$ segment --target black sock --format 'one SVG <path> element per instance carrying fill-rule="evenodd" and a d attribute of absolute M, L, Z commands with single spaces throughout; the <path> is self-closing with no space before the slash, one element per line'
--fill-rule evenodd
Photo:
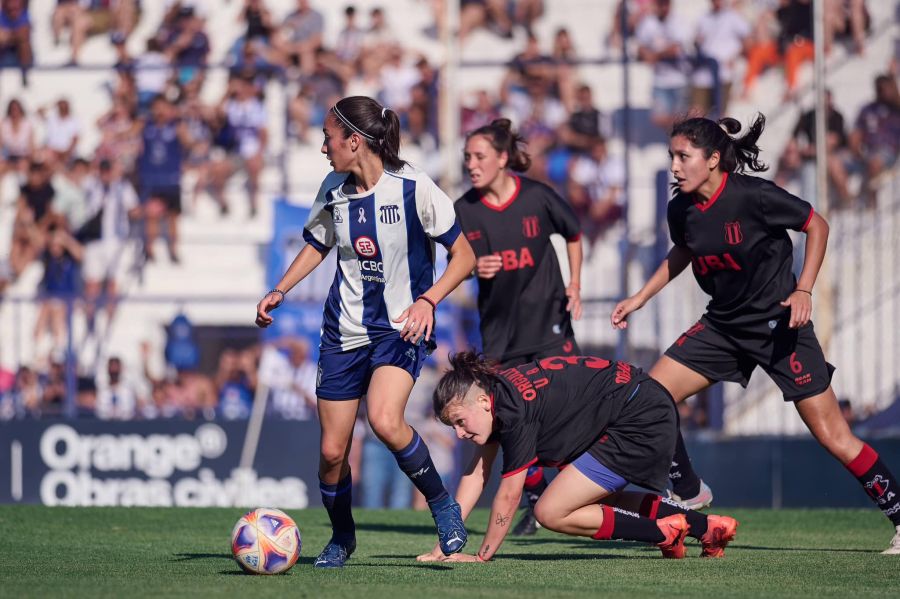
<path fill-rule="evenodd" d="M 639 512 L 641 516 L 654 520 L 666 517 L 678 513 L 685 514 L 690 528 L 688 535 L 694 538 L 699 539 L 706 534 L 708 527 L 708 519 L 706 515 L 700 512 L 688 509 L 673 501 L 655 494 L 648 493 L 644 497 L 641 504 Z"/>
<path fill-rule="evenodd" d="M 693 469 L 690 459 L 688 455 L 681 432 L 679 431 L 675 451 L 669 473 L 669 478 L 671 482 L 674 493 L 683 499 L 689 499 L 699 495 L 701 480 Z"/>
<path fill-rule="evenodd" d="M 868 444 L 865 444 L 856 458 L 846 465 L 847 469 L 855 476 L 870 497 L 895 526 L 900 526 L 900 492 L 898 492 L 897 483 L 892 474 L 877 454 Z M 892 487 L 891 480 L 895 481 Z"/>
<path fill-rule="evenodd" d="M 327 511 L 332 525 L 334 539 L 338 541 L 348 541 L 355 538 L 355 523 L 352 516 L 351 506 L 352 496 L 352 480 L 350 472 L 335 485 L 328 484 L 320 480 L 320 490 L 323 504 Z"/>
<path fill-rule="evenodd" d="M 603 515 L 603 520 L 599 530 L 591 537 L 598 540 L 613 539 L 640 541 L 657 544 L 665 540 L 665 536 L 657 525 L 655 520 L 643 517 L 635 513 L 606 505 L 602 505 Z"/>

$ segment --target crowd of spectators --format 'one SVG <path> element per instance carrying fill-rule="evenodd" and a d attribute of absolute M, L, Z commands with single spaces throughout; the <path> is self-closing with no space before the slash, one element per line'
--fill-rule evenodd
<path fill-rule="evenodd" d="M 287 104 L 287 142 L 317 149 L 327 109 L 341 96 L 361 94 L 375 97 L 399 113 L 406 147 L 435 179 L 443 176 L 438 123 L 439 69 L 424 55 L 403 45 L 389 2 L 364 12 L 347 4 L 338 36 L 329 45 L 324 38 L 325 18 L 311 0 L 299 0 L 283 19 L 274 18 L 267 0 L 242 0 L 240 36 L 228 45 L 228 81 L 218 103 L 204 102 L 211 45 L 206 4 L 188 0 L 166 0 L 165 14 L 138 57 L 129 55 L 128 42 L 141 15 L 136 0 L 60 0 L 52 16 L 53 43 L 71 45 L 71 63 L 77 63 L 87 37 L 107 34 L 116 54 L 109 87 L 109 109 L 94 123 L 84 123 L 64 95 L 47 105 L 31 106 L 10 98 L 0 125 L 0 178 L 16 177 L 19 191 L 10 238 L 10 256 L 0 258 L 0 293 L 34 263 L 43 264 L 34 337 L 41 351 L 35 364 L 0 374 L 0 419 L 61 414 L 65 393 L 68 310 L 82 310 L 91 332 L 99 315 L 113 321 L 121 283 L 131 269 L 158 260 L 157 240 L 164 237 L 169 263 L 179 265 L 178 226 L 180 212 L 209 200 L 223 216 L 238 210 L 225 186 L 234 174 L 243 173 L 250 218 L 256 216 L 261 202 L 260 181 L 272 135 L 265 94 L 273 78 L 296 90 Z M 527 175 L 556 187 L 582 219 L 586 242 L 593 245 L 613 232 L 625 209 L 625 166 L 616 149 L 613 116 L 598 109 L 599 90 L 580 78 L 580 61 L 596 58 L 595 52 L 578 47 L 564 26 L 544 40 L 535 26 L 545 10 L 542 0 L 462 1 L 459 36 L 464 46 L 477 28 L 520 46 L 498 82 L 473 91 L 460 108 L 463 133 L 507 116 L 528 141 L 534 164 Z M 708 1 L 708 10 L 695 22 L 680 16 L 670 0 L 621 0 L 611 32 L 601 34 L 611 56 L 623 48 L 652 71 L 650 121 L 661 131 L 685 113 L 720 115 L 736 98 L 752 96 L 757 78 L 767 67 L 784 66 L 786 99 L 797 97 L 800 66 L 812 58 L 811 0 Z M 95 374 L 78 372 L 77 414 L 113 419 L 194 418 L 248 418 L 260 380 L 271 390 L 270 414 L 299 421 L 315 417 L 315 368 L 307 341 L 289 338 L 278 343 L 222 351 L 217 372 L 204 373 L 192 367 L 171 367 L 164 376 L 109 356 Z M 830 103 L 828 121 L 829 175 L 840 209 L 872 204 L 879 175 L 895 165 L 900 149 L 900 110 L 895 57 L 890 73 L 877 78 L 875 98 L 850 122 Z M 21 68 L 24 77 L 36 60 L 30 43 L 31 27 L 26 0 L 0 0 L 0 65 Z M 851 53 L 864 53 L 869 20 L 864 0 L 829 0 L 825 42 L 830 52 L 840 43 Z M 775 174 L 781 184 L 808 179 L 815 141 L 812 112 L 803 113 Z M 443 24 L 444 1 L 432 0 L 435 28 L 425 33 L 436 36 Z M 88 126 L 97 128 L 98 144 L 87 152 L 81 141 Z M 853 174 L 864 182 L 859 194 L 852 191 Z"/>

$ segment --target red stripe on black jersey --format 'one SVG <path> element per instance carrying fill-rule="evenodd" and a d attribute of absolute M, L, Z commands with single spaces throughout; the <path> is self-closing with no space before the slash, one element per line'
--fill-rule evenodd
<path fill-rule="evenodd" d="M 814 208 L 810 208 L 809 216 L 808 216 L 806 221 L 799 231 L 803 232 L 807 232 L 806 231 L 813 217 L 814 213 Z"/>

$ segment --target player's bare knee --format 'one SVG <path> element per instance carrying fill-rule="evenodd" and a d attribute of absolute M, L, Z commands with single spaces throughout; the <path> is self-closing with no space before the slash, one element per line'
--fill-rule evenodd
<path fill-rule="evenodd" d="M 543 498 L 534 505 L 534 516 L 540 525 L 546 529 L 556 531 L 560 515 L 558 510 L 554 510 L 547 501 L 546 502 Z"/>
<path fill-rule="evenodd" d="M 333 443 L 323 442 L 320 447 L 320 461 L 324 469 L 329 470 L 338 467 L 343 463 L 346 452 L 346 447 L 338 443 Z"/>
<path fill-rule="evenodd" d="M 376 436 L 383 442 L 391 446 L 402 444 L 403 439 L 401 439 L 406 428 L 405 423 L 402 418 L 397 418 L 394 414 L 380 413 L 369 413 L 369 422 L 372 429 Z"/>

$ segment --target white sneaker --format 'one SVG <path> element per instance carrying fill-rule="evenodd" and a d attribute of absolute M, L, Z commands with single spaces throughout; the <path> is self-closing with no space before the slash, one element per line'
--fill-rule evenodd
<path fill-rule="evenodd" d="M 891 541 L 889 548 L 882 552 L 882 554 L 889 555 L 900 555 L 900 524 L 896 528 L 896 532 L 894 536 Z"/>
<path fill-rule="evenodd" d="M 684 499 L 670 491 L 672 490 L 667 491 L 669 498 L 689 509 L 697 511 L 706 508 L 712 503 L 713 497 L 711 489 L 705 482 L 701 480 L 700 489 L 696 497 Z"/>

